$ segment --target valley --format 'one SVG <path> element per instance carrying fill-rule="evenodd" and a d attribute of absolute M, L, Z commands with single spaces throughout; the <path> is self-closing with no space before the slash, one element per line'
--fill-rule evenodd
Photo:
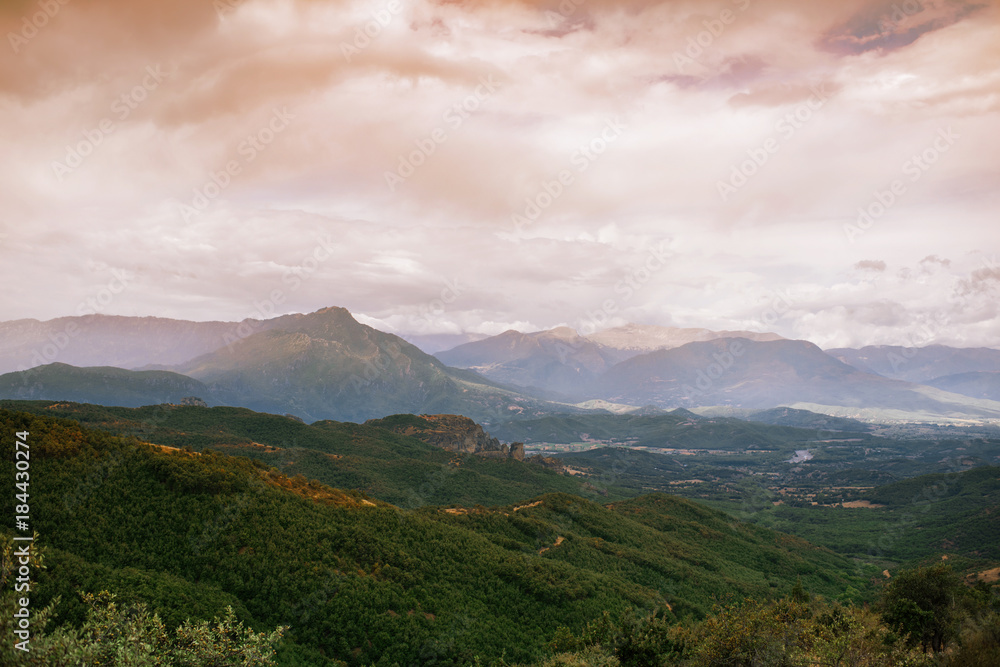
<path fill-rule="evenodd" d="M 151 321 L 125 333 L 114 350 L 127 351 L 135 368 L 56 362 L 0 376 L 0 415 L 6 427 L 38 437 L 35 527 L 51 568 L 39 576 L 39 603 L 53 606 L 53 647 L 88 622 L 106 591 L 128 605 L 148 605 L 170 624 L 225 615 L 271 636 L 274 665 L 545 665 L 603 655 L 627 665 L 646 665 L 623 648 L 643 631 L 655 633 L 661 664 L 687 664 L 711 645 L 711 624 L 741 611 L 744 598 L 768 610 L 807 601 L 825 615 L 834 604 L 870 624 L 889 623 L 865 610 L 884 598 L 889 575 L 947 564 L 949 576 L 973 580 L 1000 567 L 1000 404 L 912 382 L 990 358 L 989 353 L 933 350 L 925 374 L 895 378 L 874 374 L 872 351 L 826 353 L 811 344 L 763 334 L 630 326 L 585 338 L 566 328 L 526 336 L 512 331 L 430 356 L 404 340 L 359 323 L 344 309 L 330 308 L 245 326 L 245 334 L 209 351 L 220 324 L 170 323 L 145 357 L 138 337 L 161 325 Z M 168 341 L 181 330 L 199 355 L 187 360 Z M 76 325 L 107 334 L 108 322 L 92 316 Z M 913 648 L 901 640 L 884 649 L 898 658 Z M 97 345 L 88 359 L 108 363 Z M 998 598 L 987 584 L 983 605 Z M 74 589 L 101 595 L 83 600 Z"/>

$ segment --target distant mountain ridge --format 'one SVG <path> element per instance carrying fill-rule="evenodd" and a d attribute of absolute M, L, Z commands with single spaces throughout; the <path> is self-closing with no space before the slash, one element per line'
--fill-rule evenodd
<path fill-rule="evenodd" d="M 279 414 L 289 413 L 310 421 L 325 419 L 356 422 L 398 413 L 458 413 L 486 422 L 540 414 L 550 408 L 545 402 L 499 386 L 471 372 L 451 368 L 398 337 L 358 323 L 345 308 L 325 308 L 313 313 L 287 315 L 260 322 L 229 323 L 223 328 L 212 322 L 207 329 L 186 329 L 173 321 L 167 321 L 168 330 L 197 331 L 202 347 L 210 339 L 221 344 L 209 352 L 177 364 L 157 366 L 161 371 L 95 370 L 58 363 L 3 377 L 8 385 L 0 387 L 0 397 L 66 400 L 128 406 L 172 401 L 175 393 L 150 391 L 148 372 L 161 372 L 160 379 L 169 377 L 187 395 L 194 394 L 212 404 L 239 406 Z M 87 379 L 112 371 L 117 392 L 103 392 Z M 166 356 L 159 352 L 172 349 L 165 339 L 145 357 L 130 352 L 127 356 L 136 363 Z M 130 329 L 125 338 L 134 334 L 135 318 L 124 318 Z"/>
<path fill-rule="evenodd" d="M 945 418 L 1000 418 L 1000 404 L 992 399 L 992 388 L 979 387 L 967 398 L 959 382 L 931 387 L 881 376 L 868 368 L 859 368 L 838 359 L 809 342 L 785 339 L 775 334 L 754 334 L 752 338 L 726 336 L 729 332 L 629 325 L 583 337 L 567 327 L 529 334 L 512 331 L 436 354 L 445 363 L 474 370 L 488 378 L 513 385 L 553 392 L 584 407 L 606 406 L 610 410 L 623 413 L 629 405 L 663 409 L 715 406 L 757 410 L 788 407 L 852 418 L 906 420 Z M 996 356 L 1000 365 L 1000 351 L 984 349 L 966 351 L 947 348 L 926 352 L 926 369 L 950 367 L 939 359 L 984 359 Z M 905 359 L 921 359 L 921 353 L 905 352 Z M 992 382 L 994 378 L 978 378 L 978 384 Z M 840 350 L 845 358 L 858 351 Z"/>
<path fill-rule="evenodd" d="M 180 374 L 164 371 L 130 371 L 114 367 L 77 367 L 60 363 L 53 363 L 23 372 L 16 372 L 0 375 L 0 397 L 20 400 L 47 399 L 58 401 L 86 402 L 127 407 L 166 403 L 180 403 L 184 398 L 195 397 L 212 402 L 212 392 L 206 385 L 192 378 Z"/>
<path fill-rule="evenodd" d="M 44 361 L 25 376 L 2 377 L 0 397 L 79 401 L 130 406 L 173 401 L 193 394 L 213 405 L 229 405 L 317 420 L 363 421 L 400 413 L 461 414 L 487 425 L 559 412 L 628 413 L 639 409 L 650 414 L 679 407 L 764 410 L 783 407 L 863 420 L 922 421 L 1000 418 L 996 372 L 1000 372 L 1000 351 L 987 348 L 870 348 L 823 351 L 811 343 L 785 339 L 773 333 L 728 332 L 628 324 L 584 337 L 567 327 L 525 334 L 513 330 L 431 355 L 399 337 L 360 323 L 346 309 L 333 307 L 311 313 L 229 323 L 90 315 L 41 323 L 30 319 L 0 324 L 0 364 L 27 358 Z M 121 367 L 169 372 L 164 376 L 131 375 Z"/>
<path fill-rule="evenodd" d="M 167 366 L 180 363 L 227 345 L 227 340 L 239 339 L 240 332 L 258 331 L 270 327 L 273 320 L 245 320 L 241 322 L 198 322 L 152 317 L 131 317 L 100 315 L 87 315 L 76 317 L 64 317 L 42 322 L 31 319 L 0 322 L 0 374 L 58 362 L 82 367 L 95 366 L 110 366 L 132 369 L 153 365 Z"/>
<path fill-rule="evenodd" d="M 566 326 L 550 330 L 526 334 L 511 330 L 484 340 L 464 344 L 450 350 L 437 353 L 436 357 L 450 366 L 471 369 L 492 380 L 524 387 L 533 387 L 569 395 L 577 395 L 578 390 L 628 356 L 619 351 L 596 344 Z"/>
<path fill-rule="evenodd" d="M 692 342 L 739 336 L 754 340 L 784 340 L 781 336 L 772 333 L 736 332 L 718 332 L 705 329 L 666 327 L 647 325 L 630 324 L 583 336 L 570 327 L 559 327 L 549 330 L 527 333 L 510 330 L 489 338 L 463 344 L 434 355 L 450 366 L 471 369 L 495 381 L 553 392 L 561 395 L 583 397 L 588 387 L 601 375 L 617 364 L 635 356 L 656 350 L 673 348 Z"/>
<path fill-rule="evenodd" d="M 816 412 L 825 412 L 817 407 L 832 406 L 857 410 L 882 410 L 903 413 L 935 415 L 971 415 L 1000 419 L 1000 403 L 969 398 L 927 387 L 866 373 L 835 359 L 810 342 L 785 340 L 760 342 L 746 339 L 718 339 L 711 341 L 690 343 L 678 348 L 660 350 L 632 358 L 617 365 L 602 377 L 596 389 L 601 398 L 618 403 L 652 404 L 664 407 L 692 407 L 708 405 L 728 405 L 745 408 L 799 407 Z"/>
<path fill-rule="evenodd" d="M 416 346 L 426 353 L 431 354 L 448 350 L 465 343 L 481 340 L 490 337 L 489 334 L 466 333 L 456 334 L 410 334 L 402 333 L 400 337 Z"/>
<path fill-rule="evenodd" d="M 932 379 L 926 382 L 927 385 L 950 392 L 977 398 L 1000 401 L 1000 371 L 981 371 L 952 374 Z"/>
<path fill-rule="evenodd" d="M 261 411 L 297 414 L 308 420 L 325 419 L 360 421 L 398 413 L 461 414 L 487 423 L 498 419 L 537 414 L 546 410 L 546 403 L 497 385 L 473 373 L 449 367 L 400 338 L 357 322 L 345 308 L 326 308 L 307 315 L 290 315 L 268 320 L 269 327 L 225 347 L 172 368 L 207 384 L 219 401 Z"/>
<path fill-rule="evenodd" d="M 718 331 L 702 328 L 684 328 L 634 324 L 628 324 L 622 326 L 605 330 L 588 335 L 588 340 L 603 346 L 623 351 L 645 352 L 682 346 L 691 342 L 700 342 L 722 338 L 744 338 L 756 341 L 764 341 L 785 340 L 782 336 L 769 332 L 732 331 L 726 330 Z"/>
<path fill-rule="evenodd" d="M 867 346 L 860 348 L 835 348 L 826 350 L 827 354 L 861 370 L 894 379 L 920 383 L 925 383 L 936 378 L 963 373 L 1000 371 L 1000 350 L 991 348 L 958 348 L 941 345 L 931 345 L 923 347 L 883 346 Z"/>

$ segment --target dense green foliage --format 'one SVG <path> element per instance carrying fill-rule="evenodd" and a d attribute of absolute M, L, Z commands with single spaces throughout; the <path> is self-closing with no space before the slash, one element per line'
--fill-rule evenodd
<path fill-rule="evenodd" d="M 491 459 L 451 453 L 421 441 L 372 426 L 347 422 L 322 421 L 307 425 L 289 417 L 255 412 L 243 408 L 158 405 L 139 408 L 117 408 L 83 404 L 33 401 L 0 401 L 0 407 L 78 421 L 86 426 L 155 443 L 199 452 L 208 448 L 215 451 L 254 458 L 291 476 L 301 474 L 336 488 L 354 489 L 404 508 L 444 504 L 483 505 L 506 504 L 547 492 L 564 492 L 596 497 L 594 486 L 528 462 Z M 633 495 L 611 484 L 598 482 L 601 497 L 614 499 Z"/>
<path fill-rule="evenodd" d="M 179 401 L 188 396 L 208 396 L 208 388 L 200 382 L 190 377 L 166 371 L 132 371 L 110 366 L 88 367 L 77 367 L 62 363 L 53 363 L 28 370 L 0 375 L 0 397 L 24 399 L 56 399 L 135 407 L 171 401 Z"/>
<path fill-rule="evenodd" d="M 661 495 L 605 506 L 568 494 L 548 494 L 514 505 L 449 510 L 428 506 L 407 512 L 354 491 L 342 492 L 300 476 L 290 478 L 257 461 L 210 452 L 167 451 L 138 441 L 84 428 L 68 420 L 0 410 L 1 432 L 28 431 L 32 454 L 32 523 L 51 554 L 51 567 L 39 574 L 32 607 L 39 610 L 62 595 L 52 620 L 58 626 L 82 627 L 89 612 L 68 595 L 75 587 L 118 594 L 125 605 L 143 602 L 169 621 L 223 617 L 227 606 L 234 607 L 234 619 L 259 634 L 287 624 L 287 639 L 278 654 L 279 665 L 320 665 L 336 658 L 355 665 L 466 662 L 476 657 L 522 661 L 542 658 L 558 627 L 578 631 L 605 611 L 614 622 L 643 609 L 671 608 L 670 618 L 698 617 L 710 608 L 713 597 L 742 596 L 766 597 L 787 593 L 797 575 L 809 589 L 833 594 L 850 584 L 851 564 L 828 551 L 757 527 L 740 525 L 721 513 Z M 224 415 L 227 419 L 201 425 L 198 438 L 219 428 L 228 436 L 258 419 L 269 425 L 273 418 L 201 409 L 175 409 L 190 424 Z M 337 424 L 306 426 L 284 419 L 287 431 L 319 439 L 326 429 L 345 438 L 343 447 L 362 447 Z M 380 441 L 386 461 L 395 446 L 423 451 L 424 444 L 404 438 Z M 13 477 L 11 439 L 3 438 L 1 476 Z M 169 426 L 172 411 L 157 428 Z"/>
<path fill-rule="evenodd" d="M 905 571 L 884 589 L 877 609 L 801 596 L 769 601 L 750 599 L 717 606 L 705 620 L 679 624 L 657 612 L 616 622 L 606 615 L 593 621 L 579 634 L 561 628 L 551 644 L 558 654 L 539 667 L 652 667 L 673 665 L 694 667 L 994 667 L 1000 663 L 1000 597 L 985 587 L 967 588 L 944 567 Z M 946 648 L 942 639 L 945 635 L 957 645 Z"/>
<path fill-rule="evenodd" d="M 771 425 L 724 417 L 710 418 L 699 417 L 686 410 L 679 410 L 663 415 L 622 415 L 598 414 L 586 415 L 554 414 L 531 420 L 510 421 L 491 428 L 497 437 L 524 442 L 573 443 L 586 439 L 656 448 L 710 448 L 743 449 L 750 447 L 762 449 L 789 449 L 789 446 L 813 439 L 825 431 L 818 429 Z"/>
<path fill-rule="evenodd" d="M 814 543 L 826 545 L 841 553 L 889 562 L 915 563 L 928 558 L 939 558 L 943 555 L 983 566 L 1000 561 L 1000 467 L 983 466 L 958 473 L 926 475 L 874 488 L 858 496 L 872 503 L 869 507 L 848 508 L 836 506 L 783 505 L 757 508 L 751 519 L 755 522 L 773 529 L 795 533 Z"/>
<path fill-rule="evenodd" d="M 717 421 L 706 441 L 727 452 L 725 465 L 694 456 L 606 448 L 567 458 L 591 474 L 572 478 L 529 463 L 461 456 L 371 425 L 301 421 L 241 409 L 159 405 L 134 409 L 7 400 L 0 411 L 0 434 L 28 430 L 32 450 L 31 516 L 48 564 L 32 587 L 32 608 L 54 651 L 100 654 L 121 637 L 144 637 L 149 654 L 184 665 L 178 649 L 193 636 L 205 650 L 228 641 L 266 648 L 278 640 L 273 628 L 289 627 L 273 659 L 280 665 L 458 664 L 542 661 L 552 665 L 923 664 L 922 644 L 957 664 L 990 664 L 1000 634 L 989 588 L 968 589 L 945 567 L 899 572 L 895 563 L 949 554 L 959 568 L 1000 560 L 997 516 L 1000 470 L 988 466 L 896 482 L 873 489 L 829 489 L 850 468 L 839 468 L 838 447 L 859 447 L 867 453 L 914 445 L 866 435 L 862 445 L 824 442 L 811 462 L 786 476 L 754 474 L 752 465 L 787 453 L 747 453 L 742 431 Z M 942 441 L 898 464 L 907 467 L 954 450 L 966 458 L 989 441 Z M 870 576 L 887 566 L 893 574 L 873 611 L 854 604 L 875 598 Z M 677 489 L 730 509 L 733 515 L 650 489 Z M 2 437 L 0 475 L 13 480 L 12 444 Z M 798 480 L 818 505 L 804 502 L 779 485 Z M 867 499 L 876 506 L 854 509 L 832 505 L 845 499 Z M 831 551 L 764 527 L 770 524 L 828 546 Z M 420 424 L 419 416 L 397 415 L 399 423 Z M 852 563 L 834 551 L 863 557 Z"/>
<path fill-rule="evenodd" d="M 633 493 L 661 490 L 693 499 L 768 528 L 791 533 L 844 554 L 879 564 L 879 569 L 945 555 L 978 561 L 983 568 L 1000 559 L 1000 441 L 990 437 L 957 438 L 953 428 L 938 429 L 944 437 L 933 440 L 935 430 L 924 426 L 907 437 L 843 434 L 792 442 L 776 450 L 741 449 L 723 436 L 712 445 L 667 451 L 660 448 L 601 447 L 587 451 L 556 454 L 559 460 Z M 792 459 L 793 450 L 808 450 L 809 459 Z"/>
<path fill-rule="evenodd" d="M 238 621 L 232 607 L 226 608 L 224 617 L 211 622 L 186 620 L 175 625 L 166 626 L 157 613 L 149 611 L 145 603 L 119 604 L 115 595 L 104 591 L 96 595 L 81 592 L 79 597 L 87 608 L 86 618 L 79 627 L 67 624 L 51 632 L 46 630 L 60 601 L 59 596 L 42 610 L 25 609 L 18 600 L 30 600 L 32 582 L 17 571 L 26 563 L 38 573 L 53 567 L 47 549 L 31 544 L 29 559 L 21 555 L 25 544 L 15 542 L 4 533 L 0 557 L 0 636 L 11 640 L 0 645 L 1 664 L 46 667 L 74 667 L 82 665 L 156 665 L 167 667 L 266 667 L 273 664 L 274 648 L 285 629 L 280 627 L 270 633 L 255 633 Z M 29 622 L 27 630 L 21 623 Z M 173 633 L 168 627 L 177 627 Z"/>

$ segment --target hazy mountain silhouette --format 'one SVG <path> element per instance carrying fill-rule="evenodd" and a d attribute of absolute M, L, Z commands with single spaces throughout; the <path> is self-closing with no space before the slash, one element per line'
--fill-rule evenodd
<path fill-rule="evenodd" d="M 135 407 L 165 403 L 179 403 L 186 397 L 196 397 L 213 404 L 211 390 L 201 382 L 181 374 L 164 371 L 132 371 L 111 367 L 77 367 L 61 363 L 54 363 L 28 370 L 0 375 L 0 397 L 10 399 L 43 399 L 57 401 L 68 401 L 128 407 Z"/>
<path fill-rule="evenodd" d="M 268 330 L 250 335 L 228 346 L 179 365 L 173 369 L 207 383 L 221 402 L 268 412 L 290 412 L 308 420 L 327 419 L 358 421 L 400 413 L 447 413 L 462 414 L 484 422 L 534 415 L 545 410 L 546 403 L 498 386 L 471 372 L 452 368 L 400 338 L 357 322 L 345 308 L 328 308 L 306 315 L 288 315 L 268 321 Z"/>
<path fill-rule="evenodd" d="M 828 354 L 860 370 L 895 379 L 921 383 L 944 376 L 980 371 L 1000 371 L 1000 350 L 989 348 L 958 348 L 941 345 L 932 345 L 920 348 L 896 346 L 868 346 L 857 349 L 851 348 L 838 348 L 826 350 Z"/>
<path fill-rule="evenodd" d="M 729 405 L 747 408 L 830 406 L 859 409 L 871 409 L 940 415 L 1000 416 L 1000 403 L 980 402 L 924 386 L 890 379 L 861 371 L 830 356 L 810 342 L 785 340 L 760 342 L 744 339 L 718 339 L 640 355 L 618 364 L 598 380 L 591 391 L 608 401 L 643 405 L 651 403 L 663 407 L 713 405 Z"/>

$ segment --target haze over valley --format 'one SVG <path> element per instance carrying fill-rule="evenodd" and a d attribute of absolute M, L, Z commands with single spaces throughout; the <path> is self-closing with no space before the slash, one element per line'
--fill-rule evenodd
<path fill-rule="evenodd" d="M 97 316 L 0 323 L 6 343 L 0 353 L 7 368 L 25 369 L 0 375 L 0 398 L 64 400 L 131 406 L 178 400 L 193 395 L 213 405 L 234 405 L 316 420 L 362 421 L 400 413 L 456 412 L 489 423 L 564 411 L 602 410 L 596 400 L 618 412 L 650 407 L 662 409 L 727 407 L 761 409 L 788 407 L 875 421 L 989 422 L 1000 418 L 1000 403 L 992 400 L 987 380 L 1000 370 L 1000 350 L 985 348 L 871 348 L 824 351 L 812 344 L 767 333 L 627 325 L 584 336 L 567 327 L 527 334 L 511 331 L 429 355 L 402 339 L 358 322 L 346 309 L 331 307 L 313 313 L 231 323 Z M 28 367 L 53 355 L 60 361 Z"/>

